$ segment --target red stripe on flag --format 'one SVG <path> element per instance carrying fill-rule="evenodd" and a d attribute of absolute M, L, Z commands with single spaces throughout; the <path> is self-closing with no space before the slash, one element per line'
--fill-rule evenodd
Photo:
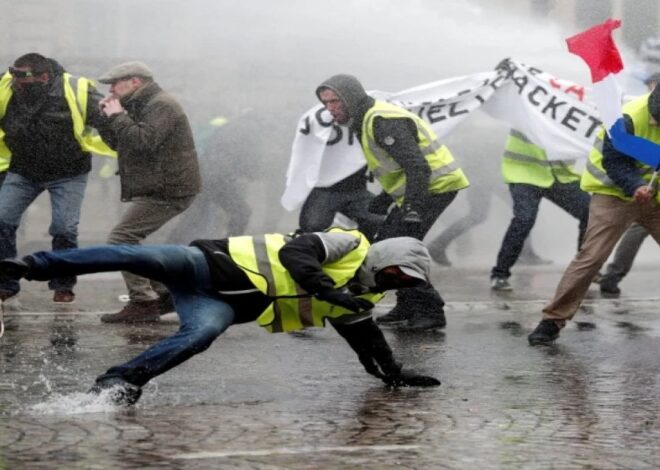
<path fill-rule="evenodd" d="M 583 32 L 566 39 L 568 50 L 572 53 L 581 57 L 587 64 L 591 72 L 592 82 L 595 83 L 601 80 L 611 73 L 617 73 L 623 69 L 623 64 L 618 50 L 611 36 L 613 30 L 617 28 L 622 24 L 620 20 L 609 19 L 603 23 L 595 26 Z"/>

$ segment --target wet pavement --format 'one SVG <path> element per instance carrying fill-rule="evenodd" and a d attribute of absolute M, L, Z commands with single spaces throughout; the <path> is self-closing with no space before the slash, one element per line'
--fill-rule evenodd
<path fill-rule="evenodd" d="M 529 347 L 525 338 L 540 318 L 540 308 L 550 296 L 560 276 L 560 266 L 519 268 L 513 279 L 514 293 L 495 295 L 489 292 L 487 270 L 434 269 L 434 278 L 447 301 L 448 327 L 444 331 L 416 333 L 388 328 L 385 333 L 398 358 L 410 367 L 442 379 L 441 388 L 390 390 L 363 372 L 353 352 L 331 328 L 292 335 L 268 335 L 253 324 L 231 327 L 209 350 L 148 384 L 137 408 L 119 409 L 84 394 L 98 372 L 132 356 L 176 329 L 176 318 L 171 314 L 158 324 L 146 326 L 100 325 L 98 315 L 121 308 L 122 281 L 115 273 L 80 278 L 75 306 L 54 306 L 44 284 L 26 283 L 20 297 L 21 311 L 5 312 L 6 333 L 0 340 L 0 468 L 266 468 L 462 468 L 658 468 L 660 464 L 660 316 L 658 311 L 660 263 L 638 266 L 622 284 L 623 294 L 619 299 L 603 299 L 595 285 L 580 312 L 553 347 Z M 377 312 L 384 313 L 394 300 L 389 296 Z"/>

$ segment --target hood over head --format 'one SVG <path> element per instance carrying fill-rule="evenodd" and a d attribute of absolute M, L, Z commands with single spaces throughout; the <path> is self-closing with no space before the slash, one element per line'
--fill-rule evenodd
<path fill-rule="evenodd" d="M 346 74 L 339 74 L 331 77 L 318 86 L 316 90 L 316 96 L 320 99 L 319 93 L 324 89 L 329 89 L 335 92 L 346 106 L 350 120 L 357 125 L 360 125 L 364 114 L 374 104 L 374 99 L 369 96 L 360 82 L 356 77 Z"/>
<path fill-rule="evenodd" d="M 52 77 L 62 76 L 65 72 L 65 71 L 64 67 L 57 61 L 56 60 L 51 58 L 47 58 L 48 61 L 50 65 L 51 73 Z"/>
<path fill-rule="evenodd" d="M 430 284 L 430 274 L 431 258 L 425 246 L 420 240 L 410 237 L 396 237 L 377 242 L 370 246 L 367 256 L 357 274 L 359 282 L 368 287 L 376 287 L 375 274 L 384 268 L 390 266 L 398 266 L 406 274 L 424 281 Z"/>

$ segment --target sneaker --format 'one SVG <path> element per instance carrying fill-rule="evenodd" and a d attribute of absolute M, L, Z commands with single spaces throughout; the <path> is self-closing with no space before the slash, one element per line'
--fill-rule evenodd
<path fill-rule="evenodd" d="M 105 390 L 110 390 L 109 397 L 113 404 L 120 406 L 131 406 L 137 403 L 142 393 L 141 387 L 131 384 L 119 377 L 112 377 L 98 380 L 87 393 L 98 395 L 100 394 Z"/>
<path fill-rule="evenodd" d="M 159 321 L 160 315 L 159 299 L 147 301 L 129 301 L 119 312 L 112 314 L 106 314 L 101 316 L 101 322 L 108 323 L 146 323 Z"/>
<path fill-rule="evenodd" d="M 24 260 L 8 258 L 0 261 L 0 281 L 13 281 L 18 280 L 24 277 L 27 273 L 29 269 L 29 266 Z"/>
<path fill-rule="evenodd" d="M 376 323 L 386 325 L 391 325 L 401 323 L 408 321 L 411 317 L 410 309 L 404 307 L 398 304 L 397 304 L 391 311 L 384 315 L 380 316 L 376 318 Z"/>
<path fill-rule="evenodd" d="M 512 287 L 507 278 L 493 277 L 492 279 L 491 277 L 491 288 L 492 290 L 501 291 L 512 291 Z"/>
<path fill-rule="evenodd" d="M 442 311 L 435 313 L 429 313 L 427 312 L 414 314 L 407 322 L 406 329 L 411 330 L 416 330 L 420 331 L 423 330 L 440 329 L 445 327 L 447 323 L 444 311 Z"/>
<path fill-rule="evenodd" d="M 53 298 L 53 302 L 58 303 L 75 303 L 75 293 L 71 290 L 59 290 L 54 292 Z"/>
<path fill-rule="evenodd" d="M 532 333 L 528 337 L 529 345 L 542 345 L 551 343 L 558 338 L 560 329 L 554 320 L 545 319 L 540 322 Z"/>

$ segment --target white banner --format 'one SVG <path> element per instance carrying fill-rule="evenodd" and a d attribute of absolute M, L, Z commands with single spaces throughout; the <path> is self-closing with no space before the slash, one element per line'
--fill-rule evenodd
<path fill-rule="evenodd" d="M 600 122 L 595 107 L 588 98 L 590 90 L 574 83 L 558 79 L 536 68 L 509 60 L 508 67 L 488 72 L 442 80 L 394 93 L 370 91 L 371 97 L 402 106 L 429 122 L 440 138 L 447 135 L 476 110 L 481 109 L 494 118 L 506 122 L 526 135 L 531 141 L 544 148 L 550 160 L 579 160 L 587 157 Z M 304 114 L 299 123 L 288 170 L 286 188 L 281 200 L 283 207 L 291 211 L 300 208 L 314 187 L 328 187 L 350 175 L 366 164 L 357 136 L 333 122 L 329 113 L 320 104 Z"/>

